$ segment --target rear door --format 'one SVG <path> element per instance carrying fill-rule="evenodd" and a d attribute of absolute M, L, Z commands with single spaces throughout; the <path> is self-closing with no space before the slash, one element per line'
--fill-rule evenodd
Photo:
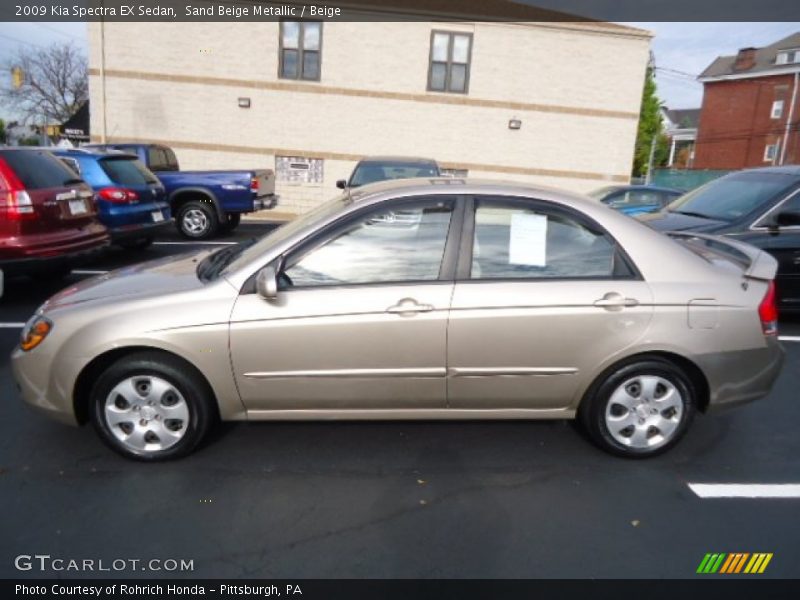
<path fill-rule="evenodd" d="M 10 168 L 21 183 L 31 200 L 35 218 L 20 219 L 20 234 L 51 233 L 60 230 L 77 229 L 92 222 L 95 218 L 96 212 L 90 188 L 79 178 L 77 174 L 46 150 L 16 150 L 0 151 L 0 157 Z"/>
<path fill-rule="evenodd" d="M 531 409 L 556 410 L 568 407 L 587 372 L 639 339 L 647 328 L 653 309 L 650 288 L 637 274 L 634 266 L 607 232 L 581 214 L 552 203 L 514 198 L 477 197 L 465 213 L 465 225 L 448 329 L 448 406 L 461 409 Z"/>

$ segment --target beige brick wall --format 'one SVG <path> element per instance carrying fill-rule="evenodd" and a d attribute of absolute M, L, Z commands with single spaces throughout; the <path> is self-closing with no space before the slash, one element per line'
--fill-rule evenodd
<path fill-rule="evenodd" d="M 574 30 L 557 24 L 415 23 L 328 23 L 324 24 L 321 82 L 299 82 L 294 90 L 282 89 L 278 71 L 278 23 L 105 23 L 106 134 L 112 140 L 133 139 L 172 143 L 183 168 L 221 168 L 274 167 L 275 153 L 324 157 L 325 181 L 322 185 L 279 184 L 283 209 L 301 211 L 336 193 L 335 180 L 348 176 L 358 156 L 374 154 L 426 155 L 446 164 L 483 166 L 469 170 L 471 175 L 521 179 L 583 192 L 629 174 L 649 44 L 647 37 Z M 426 93 L 431 29 L 474 33 L 468 104 L 432 102 L 462 95 Z M 90 24 L 90 84 L 93 136 L 101 135 L 100 24 Z M 239 109 L 237 97 L 251 97 L 251 109 Z M 507 129 L 511 117 L 523 120 L 519 132 Z M 492 165 L 516 170 L 510 173 L 492 172 Z"/>

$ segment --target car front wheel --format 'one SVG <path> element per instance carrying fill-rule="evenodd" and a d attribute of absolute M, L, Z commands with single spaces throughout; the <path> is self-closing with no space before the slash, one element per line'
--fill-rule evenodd
<path fill-rule="evenodd" d="M 154 461 L 178 458 L 191 452 L 203 439 L 211 427 L 214 417 L 212 395 L 206 383 L 180 360 L 162 353 L 140 352 L 123 358 L 110 366 L 98 379 L 91 393 L 91 415 L 94 426 L 105 443 L 123 456 L 144 461 Z"/>
<path fill-rule="evenodd" d="M 694 386 L 683 370 L 669 361 L 658 359 L 647 359 L 626 364 L 604 375 L 581 405 L 579 416 L 583 425 L 593 442 L 606 451 L 619 456 L 634 458 L 650 457 L 664 452 L 674 446 L 685 433 L 694 415 L 697 398 Z"/>

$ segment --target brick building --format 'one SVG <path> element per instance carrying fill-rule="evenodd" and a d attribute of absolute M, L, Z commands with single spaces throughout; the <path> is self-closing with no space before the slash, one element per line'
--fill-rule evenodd
<path fill-rule="evenodd" d="M 732 169 L 787 164 L 800 164 L 800 101 L 798 89 L 800 74 L 800 32 L 762 48 L 743 48 L 736 56 L 720 56 L 697 78 L 705 85 L 693 166 L 697 169 Z"/>
<path fill-rule="evenodd" d="M 358 160 L 366 155 L 419 155 L 437 159 L 444 167 L 477 176 L 530 180 L 580 192 L 612 182 L 628 183 L 650 41 L 649 32 L 612 23 L 568 22 L 524 22 L 539 15 L 531 6 L 502 2 L 515 22 L 461 20 L 446 12 L 418 20 L 360 22 L 275 22 L 89 23 L 91 124 L 92 140 L 159 142 L 173 147 L 183 168 L 235 168 L 274 167 L 283 210 L 301 212 L 336 194 L 335 180 L 346 178 Z M 454 0 L 435 3 L 442 10 L 467 6 Z M 510 121 L 521 121 L 521 128 L 512 128 Z"/>

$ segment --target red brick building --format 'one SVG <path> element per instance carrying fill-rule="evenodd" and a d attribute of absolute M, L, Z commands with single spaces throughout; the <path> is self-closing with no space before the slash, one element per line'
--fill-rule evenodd
<path fill-rule="evenodd" d="M 732 169 L 787 164 L 800 164 L 800 31 L 769 46 L 762 48 L 744 48 L 736 56 L 719 56 L 698 78 L 704 85 L 704 94 L 699 123 L 693 169 Z"/>

